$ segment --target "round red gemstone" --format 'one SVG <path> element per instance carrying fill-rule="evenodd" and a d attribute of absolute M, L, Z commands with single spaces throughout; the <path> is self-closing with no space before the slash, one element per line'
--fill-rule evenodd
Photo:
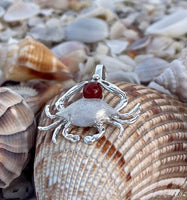
<path fill-rule="evenodd" d="M 102 98 L 102 89 L 100 84 L 96 82 L 91 82 L 86 84 L 85 84 L 83 88 L 83 96 L 86 98 Z"/>

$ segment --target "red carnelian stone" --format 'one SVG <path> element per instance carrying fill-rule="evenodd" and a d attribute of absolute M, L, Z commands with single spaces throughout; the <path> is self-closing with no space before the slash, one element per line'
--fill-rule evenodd
<path fill-rule="evenodd" d="M 96 82 L 91 82 L 86 84 L 85 84 L 83 88 L 83 96 L 86 98 L 102 98 L 102 89 L 100 84 Z"/>

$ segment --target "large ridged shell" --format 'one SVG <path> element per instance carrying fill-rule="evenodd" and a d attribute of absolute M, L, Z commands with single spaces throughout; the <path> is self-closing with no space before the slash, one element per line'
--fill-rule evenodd
<path fill-rule="evenodd" d="M 47 79 L 63 80 L 69 78 L 68 74 L 70 73 L 68 67 L 61 62 L 46 46 L 30 37 L 29 35 L 25 38 L 17 43 L 8 44 L 8 45 L 1 48 L 0 53 L 0 58 L 1 62 L 0 64 L 0 68 L 2 68 L 2 74 L 5 80 L 12 80 L 23 81 L 36 78 Z"/>
<path fill-rule="evenodd" d="M 129 125 L 125 125 L 125 130 L 122 137 L 118 139 L 119 129 L 111 125 L 106 125 L 105 135 L 98 141 L 91 145 L 88 145 L 81 141 L 77 143 L 72 143 L 63 138 L 60 133 L 57 138 L 57 145 L 51 141 L 53 130 L 45 131 L 39 131 L 37 136 L 35 161 L 34 166 L 34 177 L 37 199 L 40 200 L 48 199 L 79 200 L 102 200 L 106 199 L 113 200 L 130 200 L 165 199 L 169 200 L 182 198 L 184 192 L 187 188 L 186 173 L 187 175 L 187 106 L 176 99 L 152 89 L 137 85 L 122 82 L 116 84 L 127 93 L 128 104 L 121 112 L 127 112 L 139 102 L 141 105 L 141 115 L 135 123 Z M 72 129 L 72 133 L 76 133 L 81 135 L 94 134 L 96 130 L 93 128 L 84 128 L 76 127 Z M 105 93 L 105 99 L 112 107 L 118 102 L 118 98 L 109 93 Z M 46 126 L 52 123 L 52 120 L 46 117 L 44 112 L 40 119 L 39 126 Z M 55 114 L 54 104 L 60 96 L 58 94 L 50 103 L 51 107 L 50 111 Z"/>
<path fill-rule="evenodd" d="M 7 187 L 11 181 L 20 175 L 28 160 L 29 151 L 33 145 L 34 141 L 34 136 L 36 125 L 33 112 L 29 106 L 26 102 L 21 96 L 14 92 L 10 89 L 1 87 L 0 90 L 0 188 Z"/>

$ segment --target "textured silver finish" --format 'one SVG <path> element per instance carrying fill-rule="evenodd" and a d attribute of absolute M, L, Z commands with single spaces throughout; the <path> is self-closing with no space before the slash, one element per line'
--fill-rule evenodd
<path fill-rule="evenodd" d="M 57 111 L 56 114 L 52 115 L 49 110 L 49 104 L 45 108 L 45 115 L 51 119 L 57 118 L 58 120 L 47 126 L 43 127 L 39 126 L 38 128 L 41 130 L 48 130 L 54 127 L 56 127 L 53 133 L 52 140 L 56 144 L 56 137 L 63 126 L 62 135 L 68 140 L 73 142 L 77 142 L 81 139 L 79 135 L 75 135 L 69 134 L 70 126 L 73 125 L 83 127 L 96 127 L 99 132 L 92 136 L 84 136 L 84 142 L 88 144 L 92 143 L 102 137 L 105 131 L 102 123 L 110 123 L 116 126 L 121 130 L 119 136 L 121 136 L 124 130 L 122 125 L 120 124 L 124 123 L 128 123 L 126 124 L 133 123 L 139 117 L 140 111 L 139 107 L 141 107 L 139 103 L 127 113 L 121 114 L 118 112 L 127 105 L 127 101 L 126 94 L 119 88 L 113 84 L 102 79 L 105 78 L 104 67 L 103 65 L 97 65 L 96 68 L 95 73 L 93 76 L 92 82 L 97 82 L 101 84 L 101 86 L 113 94 L 120 98 L 120 102 L 113 108 L 103 100 L 93 98 L 89 99 L 83 98 L 76 101 L 66 107 L 65 106 L 66 103 L 72 95 L 76 95 L 76 93 L 83 88 L 83 87 L 88 81 L 83 82 L 73 87 L 69 90 L 61 97 L 56 101 L 55 106 Z"/>

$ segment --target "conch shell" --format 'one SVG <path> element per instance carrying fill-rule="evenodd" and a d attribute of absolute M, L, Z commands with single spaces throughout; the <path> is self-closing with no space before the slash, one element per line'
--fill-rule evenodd
<path fill-rule="evenodd" d="M 155 80 L 155 82 L 159 84 L 170 91 L 171 93 L 175 94 L 179 97 L 181 101 L 186 102 L 187 102 L 187 49 L 184 49 L 181 54 L 181 57 L 171 62 L 170 67 L 164 70 L 162 74 L 158 76 Z"/>
<path fill-rule="evenodd" d="M 128 125 L 124 125 L 125 130 L 121 138 L 118 138 L 119 129 L 111 125 L 105 125 L 105 135 L 99 140 L 91 145 L 88 145 L 81 141 L 77 143 L 72 143 L 63 138 L 60 134 L 57 138 L 57 145 L 52 142 L 52 136 L 53 130 L 45 131 L 39 131 L 36 140 L 36 150 L 34 166 L 34 178 L 37 200 L 52 199 L 75 199 L 88 200 L 95 199 L 122 200 L 173 199 L 179 199 L 184 197 L 184 188 L 187 192 L 187 182 L 186 178 L 187 170 L 187 107 L 182 103 L 176 99 L 152 89 L 142 86 L 129 83 L 119 82 L 115 84 L 127 93 L 128 105 L 120 112 L 127 112 L 139 102 L 141 106 L 141 112 L 140 116 L 135 123 Z M 88 135 L 94 135 L 96 130 L 93 128 L 88 128 L 72 127 L 71 134 Z M 112 106 L 116 105 L 119 99 L 110 93 L 105 91 L 104 96 L 104 100 Z M 39 126 L 46 126 L 52 123 L 52 119 L 46 118 L 44 111 L 39 120 Z M 62 94 L 62 92 L 49 102 L 52 114 L 56 112 L 54 108 L 54 104 Z"/>
<path fill-rule="evenodd" d="M 36 130 L 36 126 L 35 115 L 42 106 L 51 98 L 58 93 L 61 87 L 57 84 L 51 86 L 45 91 L 40 94 L 33 96 L 29 97 L 25 99 L 22 96 L 11 89 L 6 87 L 0 87 L 0 188 L 6 188 L 14 179 L 20 175 L 23 169 L 26 165 L 29 159 L 29 152 L 32 147 L 34 143 Z"/>
<path fill-rule="evenodd" d="M 30 37 L 29 35 L 18 43 L 12 43 L 5 46 L 1 48 L 0 53 L 0 59 L 1 61 L 0 68 L 2 68 L 2 75 L 5 80 L 9 80 L 24 81 L 32 79 L 38 79 L 61 80 L 65 80 L 70 78 L 71 76 L 70 72 L 67 66 L 62 63 L 46 46 Z"/>

